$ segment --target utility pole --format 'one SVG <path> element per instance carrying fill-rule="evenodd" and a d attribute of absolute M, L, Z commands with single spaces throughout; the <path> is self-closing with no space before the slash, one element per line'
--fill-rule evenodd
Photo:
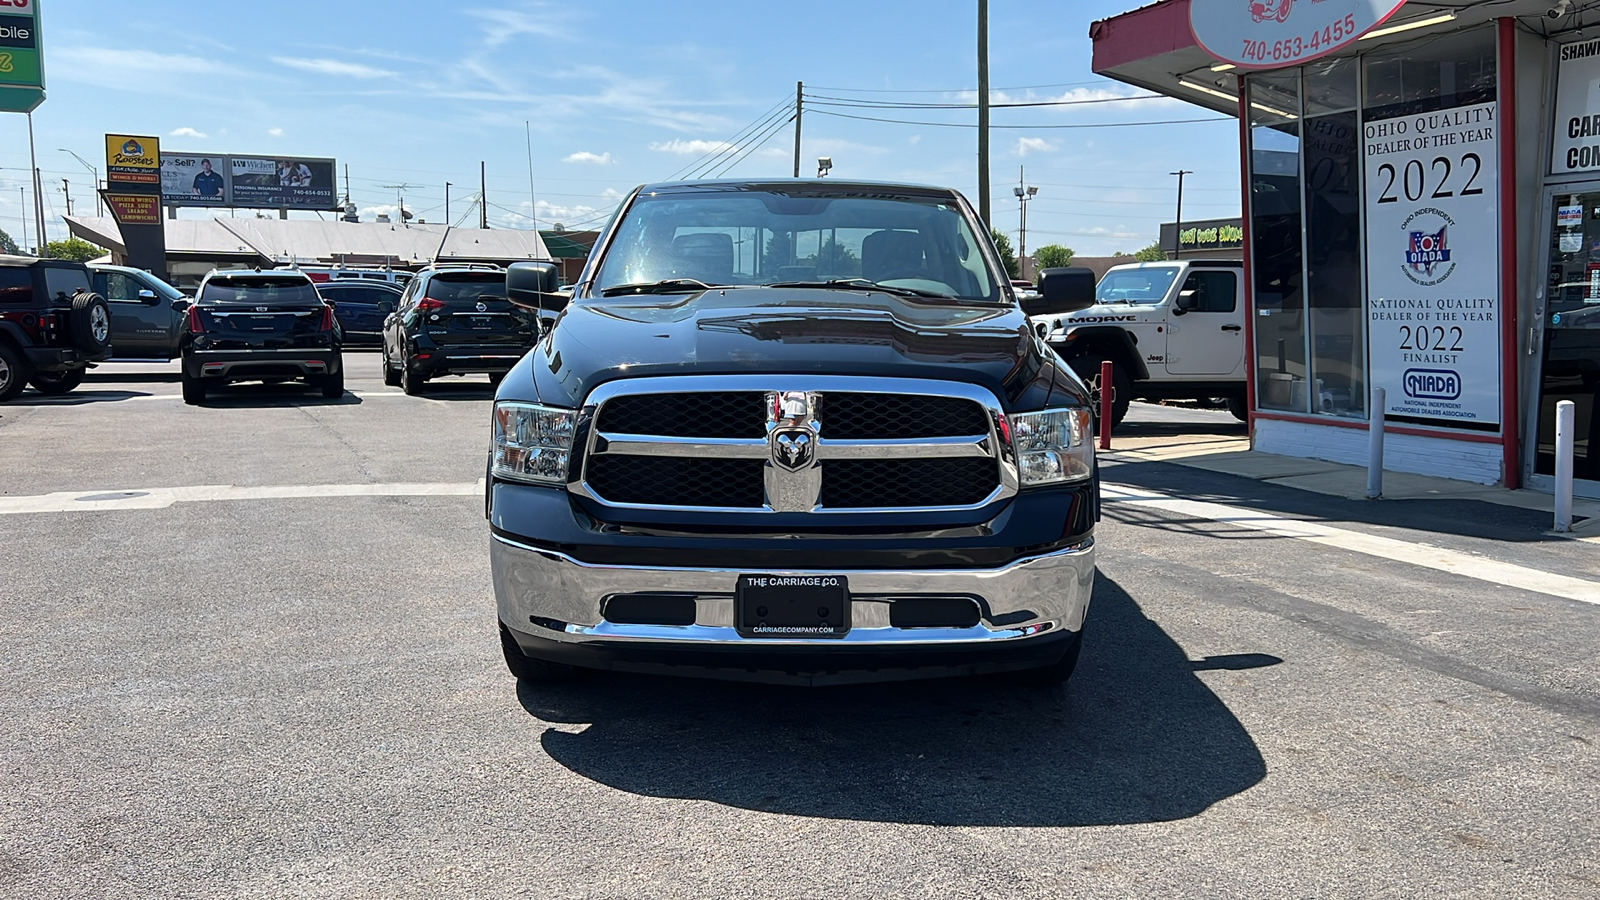
<path fill-rule="evenodd" d="M 530 216 L 534 218 L 534 230 L 538 231 L 536 217 L 537 211 L 533 159 L 531 140 L 531 120 L 525 120 L 525 129 L 526 133 L 529 176 L 530 204 Z"/>
<path fill-rule="evenodd" d="M 1179 170 L 1170 174 L 1178 176 L 1177 203 L 1175 222 L 1174 247 L 1174 259 L 1181 258 L 1182 218 L 1183 179 L 1186 174 L 1194 174 L 1191 170 Z"/>
<path fill-rule="evenodd" d="M 444 215 L 446 227 L 448 227 L 452 220 L 450 216 L 450 190 L 452 183 L 447 181 L 444 186 L 445 190 Z"/>
<path fill-rule="evenodd" d="M 70 195 L 70 184 L 68 178 L 62 178 L 66 209 L 69 216 L 73 214 L 72 205 L 72 199 Z"/>
<path fill-rule="evenodd" d="M 42 253 L 46 243 L 41 173 L 37 163 L 34 145 L 34 132 L 31 111 L 27 115 L 29 135 L 30 155 L 30 164 L 32 168 L 38 252 Z"/>
<path fill-rule="evenodd" d="M 800 168 L 801 138 L 803 107 L 803 82 L 797 81 L 796 96 L 795 102 L 793 168 L 793 177 L 800 178 Z"/>
<path fill-rule="evenodd" d="M 27 230 L 28 206 L 26 188 L 19 186 L 20 208 L 19 206 L 22 222 L 22 226 L 17 235 L 23 240 L 19 246 L 19 251 L 25 253 L 27 249 Z"/>
<path fill-rule="evenodd" d="M 480 219 L 480 228 L 487 230 L 489 226 L 488 221 L 486 193 L 486 163 L 480 160 L 480 195 L 479 199 Z M 534 221 L 535 230 L 537 230 L 537 223 L 535 218 Z"/>
<path fill-rule="evenodd" d="M 990 153 L 989 142 L 989 93 L 987 0 L 978 0 L 978 177 L 979 215 L 986 227 L 991 227 L 991 218 L 989 164 Z"/>

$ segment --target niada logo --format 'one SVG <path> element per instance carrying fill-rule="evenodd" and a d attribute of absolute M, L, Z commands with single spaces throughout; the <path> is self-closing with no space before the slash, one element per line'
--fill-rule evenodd
<path fill-rule="evenodd" d="M 1455 400 L 1461 396 L 1461 379 L 1458 373 L 1452 370 L 1432 369 L 1407 369 L 1403 376 L 1402 387 L 1407 396 L 1416 399 L 1439 400 Z"/>
<path fill-rule="evenodd" d="M 1449 228 L 1457 224 L 1450 216 L 1437 208 L 1427 207 L 1418 210 L 1407 217 L 1401 227 L 1406 236 L 1403 271 L 1407 278 L 1419 285 L 1432 286 L 1444 282 L 1453 273 L 1455 266 L 1447 241 Z"/>

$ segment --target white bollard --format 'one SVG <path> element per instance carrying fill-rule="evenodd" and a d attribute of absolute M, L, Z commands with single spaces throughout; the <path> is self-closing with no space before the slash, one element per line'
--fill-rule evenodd
<path fill-rule="evenodd" d="M 1554 530 L 1558 532 L 1567 532 L 1571 530 L 1574 464 L 1575 405 L 1573 401 L 1560 401 L 1556 405 Z"/>
<path fill-rule="evenodd" d="M 1367 499 L 1379 499 L 1382 494 L 1384 447 L 1384 424 L 1386 405 L 1386 395 L 1384 387 L 1372 387 L 1369 411 L 1369 467 L 1366 494 Z"/>

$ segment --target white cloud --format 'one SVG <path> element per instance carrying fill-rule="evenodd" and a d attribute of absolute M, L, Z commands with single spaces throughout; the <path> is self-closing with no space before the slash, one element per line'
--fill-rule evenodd
<path fill-rule="evenodd" d="M 333 59 L 315 58 L 272 57 L 272 61 L 283 66 L 322 75 L 349 77 L 361 79 L 375 79 L 395 77 L 398 73 L 385 69 Z"/>
<path fill-rule="evenodd" d="M 612 155 L 608 152 L 597 154 L 587 151 L 578 151 L 564 157 L 562 161 L 566 163 L 586 163 L 600 165 L 608 165 L 613 162 Z"/>
<path fill-rule="evenodd" d="M 285 132 L 281 127 L 274 127 L 267 130 L 268 135 L 274 137 L 282 137 Z"/>
<path fill-rule="evenodd" d="M 919 144 L 922 136 L 919 132 L 919 134 L 913 134 L 907 138 L 907 142 L 913 145 Z"/>
<path fill-rule="evenodd" d="M 1013 154 L 1020 157 L 1025 156 L 1030 153 L 1044 152 L 1056 149 L 1055 145 L 1046 139 L 1031 137 L 1024 137 L 1018 139 L 1013 149 Z"/>
<path fill-rule="evenodd" d="M 207 135 L 191 127 L 186 126 L 177 128 L 168 133 L 170 137 L 190 137 L 200 139 L 205 139 Z"/>
<path fill-rule="evenodd" d="M 666 142 L 654 142 L 648 145 L 648 150 L 671 153 L 679 155 L 699 155 L 715 152 L 723 152 L 731 149 L 735 146 L 725 141 L 691 140 L 676 139 Z"/>

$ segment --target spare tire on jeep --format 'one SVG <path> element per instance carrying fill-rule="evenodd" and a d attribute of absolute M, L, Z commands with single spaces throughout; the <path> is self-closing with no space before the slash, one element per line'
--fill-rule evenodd
<path fill-rule="evenodd" d="M 73 295 L 70 317 L 70 328 L 74 344 L 87 353 L 95 354 L 104 350 L 111 345 L 111 319 L 107 302 L 98 294 L 80 290 Z"/>

